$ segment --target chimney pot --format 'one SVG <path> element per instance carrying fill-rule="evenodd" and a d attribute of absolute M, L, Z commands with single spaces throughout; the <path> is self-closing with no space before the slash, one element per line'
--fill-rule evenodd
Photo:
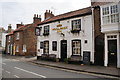
<path fill-rule="evenodd" d="M 50 14 L 50 9 L 49 12 Z"/>
<path fill-rule="evenodd" d="M 36 17 L 36 14 L 34 14 L 34 17 Z"/>
<path fill-rule="evenodd" d="M 37 13 L 37 17 L 38 19 L 38 15 Z"/>

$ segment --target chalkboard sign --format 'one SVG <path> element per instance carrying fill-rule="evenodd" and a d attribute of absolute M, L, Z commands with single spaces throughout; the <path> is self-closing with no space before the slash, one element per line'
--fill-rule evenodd
<path fill-rule="evenodd" d="M 83 51 L 83 64 L 85 64 L 89 65 L 90 63 L 90 52 L 88 51 Z"/>

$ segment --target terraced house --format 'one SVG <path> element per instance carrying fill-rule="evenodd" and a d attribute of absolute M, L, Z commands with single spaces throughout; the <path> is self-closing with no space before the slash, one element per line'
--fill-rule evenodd
<path fill-rule="evenodd" d="M 38 15 L 34 15 L 33 21 L 34 20 L 32 24 L 22 25 L 24 24 L 18 24 L 16 25 L 17 27 L 18 28 L 11 33 L 6 36 L 7 40 L 6 41 L 6 53 L 11 53 L 9 54 L 14 55 L 29 56 L 36 56 L 36 39 L 35 32 L 35 28 L 37 24 L 37 22 L 40 22 L 41 20 L 40 16 L 39 18 Z"/>
<path fill-rule="evenodd" d="M 37 44 L 37 54 L 38 58 L 43 58 L 50 59 L 54 57 L 60 60 L 60 61 L 64 61 L 69 58 L 69 60 L 76 61 L 83 61 L 83 62 L 88 64 L 96 62 L 94 60 L 94 39 L 93 30 L 92 11 L 91 7 L 88 7 L 86 8 L 74 11 L 69 12 L 67 13 L 55 16 L 54 16 L 50 10 L 45 12 L 45 17 L 44 21 L 39 23 L 37 28 L 36 29 L 36 33 L 38 37 Z"/>

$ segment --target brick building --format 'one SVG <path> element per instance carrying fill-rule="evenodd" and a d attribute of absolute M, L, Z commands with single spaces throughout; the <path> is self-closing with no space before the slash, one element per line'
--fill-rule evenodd
<path fill-rule="evenodd" d="M 16 27 L 17 29 L 13 31 L 13 33 L 7 35 L 6 38 L 7 39 L 6 42 L 7 43 L 6 46 L 6 53 L 10 53 L 10 51 L 8 51 L 12 49 L 11 54 L 11 55 L 15 55 L 28 56 L 36 56 L 36 43 L 37 39 L 35 35 L 35 28 L 38 22 L 42 21 L 41 20 L 40 15 L 38 18 L 38 15 L 34 15 L 33 22 L 32 24 L 22 25 L 24 24 L 17 24 Z M 10 49 L 9 46 L 9 38 L 10 36 L 14 36 L 12 37 L 11 38 L 12 41 L 10 42 L 12 45 Z"/>

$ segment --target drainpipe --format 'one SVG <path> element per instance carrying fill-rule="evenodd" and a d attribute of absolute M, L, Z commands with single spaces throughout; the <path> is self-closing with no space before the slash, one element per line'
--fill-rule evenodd
<path fill-rule="evenodd" d="M 95 55 L 94 57 L 95 53 L 95 49 L 94 48 L 95 44 L 95 40 L 94 37 L 95 39 L 94 34 L 94 30 L 95 32 L 94 27 L 94 9 L 95 8 L 91 7 L 92 11 L 92 50 L 93 62 L 94 64 L 94 59 Z"/>

